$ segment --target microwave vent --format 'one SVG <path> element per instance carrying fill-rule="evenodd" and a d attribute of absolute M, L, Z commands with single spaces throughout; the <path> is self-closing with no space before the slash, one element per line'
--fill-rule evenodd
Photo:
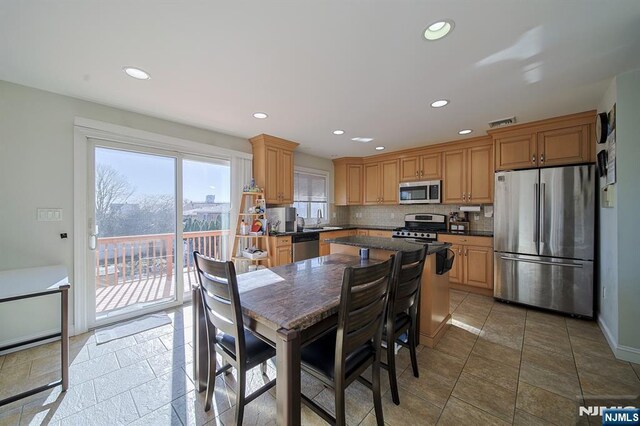
<path fill-rule="evenodd" d="M 516 116 L 511 116 L 513 117 L 509 117 L 492 121 L 488 123 L 490 128 L 502 127 L 514 124 L 516 123 Z"/>

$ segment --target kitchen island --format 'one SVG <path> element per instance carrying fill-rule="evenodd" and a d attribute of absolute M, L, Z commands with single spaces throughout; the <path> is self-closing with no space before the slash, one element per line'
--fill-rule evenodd
<path fill-rule="evenodd" d="M 449 280 L 448 273 L 441 275 L 436 274 L 436 253 L 449 248 L 452 244 L 435 242 L 428 244 L 427 253 L 420 291 L 418 330 L 419 343 L 429 347 L 434 347 L 447 330 L 451 318 L 449 310 Z M 329 240 L 331 254 L 344 254 L 359 256 L 359 249 L 364 248 L 369 248 L 369 258 L 383 260 L 387 259 L 396 252 L 401 251 L 409 252 L 421 249 L 424 244 L 411 242 L 400 239 L 358 236 L 351 236 Z"/>

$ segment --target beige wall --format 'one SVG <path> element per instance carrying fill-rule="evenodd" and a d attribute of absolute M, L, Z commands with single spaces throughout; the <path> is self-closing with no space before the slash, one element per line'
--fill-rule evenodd
<path fill-rule="evenodd" d="M 87 118 L 244 152 L 251 152 L 250 143 L 245 139 L 151 117 L 69 97 L 0 81 L 0 270 L 57 264 L 66 264 L 73 283 L 73 132 L 74 117 Z M 28 302 L 14 303 L 11 307 L 3 305 L 0 314 L 0 343 L 19 337 L 58 327 L 57 306 L 52 300 L 38 303 Z M 296 154 L 295 164 L 327 170 L 331 170 L 331 161 L 303 154 Z M 63 220 L 59 222 L 36 222 L 36 208 L 63 208 Z M 58 235 L 64 231 L 70 237 L 63 241 Z"/>

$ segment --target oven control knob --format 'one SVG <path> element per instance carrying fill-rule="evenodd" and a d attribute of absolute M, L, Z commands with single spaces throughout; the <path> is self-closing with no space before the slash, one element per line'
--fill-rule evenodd
<path fill-rule="evenodd" d="M 417 233 L 413 233 L 415 234 L 413 235 L 417 237 L 419 235 Z"/>
<path fill-rule="evenodd" d="M 423 233 L 422 232 L 421 237 L 424 237 L 426 235 Z"/>

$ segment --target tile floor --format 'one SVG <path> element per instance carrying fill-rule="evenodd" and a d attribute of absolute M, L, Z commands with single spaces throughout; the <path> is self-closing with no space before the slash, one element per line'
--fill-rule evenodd
<path fill-rule="evenodd" d="M 539 424 L 601 424 L 601 419 L 578 416 L 578 406 L 584 403 L 598 405 L 610 403 L 640 406 L 640 366 L 616 360 L 596 324 L 495 302 L 491 298 L 451 291 L 452 326 L 435 349 L 419 347 L 420 379 L 412 377 L 407 350 L 403 349 L 398 356 L 401 406 L 391 403 L 388 381 L 383 375 L 383 407 L 386 423 L 390 425 Z M 54 389 L 0 408 L 0 425 L 70 424 L 95 425 L 137 424 L 142 425 L 234 424 L 234 375 L 218 377 L 214 407 L 210 413 L 204 413 L 203 394 L 195 393 L 192 379 L 191 308 L 186 306 L 170 313 L 172 324 L 98 346 L 91 333 L 72 338 L 71 387 L 65 395 Z M 45 383 L 58 377 L 58 344 L 50 344 L 0 357 L 0 399 L 26 386 Z M 356 381 L 347 391 L 348 424 L 375 425 L 371 392 Z M 246 406 L 245 425 L 275 424 L 275 389 Z M 331 412 L 333 408 L 333 393 L 308 376 L 303 376 L 302 391 Z M 303 424 L 323 424 L 322 420 L 303 406 Z M 249 390 L 260 387 L 262 379 L 257 368 L 249 378 Z M 625 395 L 631 399 L 623 402 L 620 398 Z M 271 367 L 268 374 L 273 377 L 275 373 Z"/>

